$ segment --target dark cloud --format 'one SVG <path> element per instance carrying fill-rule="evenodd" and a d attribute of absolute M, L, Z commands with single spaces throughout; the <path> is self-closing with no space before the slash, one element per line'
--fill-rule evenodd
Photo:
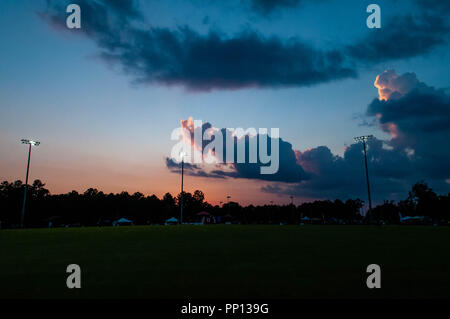
<path fill-rule="evenodd" d="M 239 143 L 238 138 L 233 136 L 233 132 L 224 128 L 220 130 L 223 140 L 223 149 L 219 150 L 214 149 L 215 155 L 221 162 L 225 162 L 226 156 L 226 139 L 233 141 L 234 153 L 233 161 L 221 164 L 201 165 L 190 164 L 185 166 L 186 170 L 190 175 L 217 178 L 240 178 L 255 179 L 269 181 L 279 181 L 287 183 L 294 183 L 308 178 L 308 174 L 297 163 L 296 156 L 291 144 L 285 141 L 280 138 L 276 138 L 279 144 L 279 170 L 274 174 L 261 174 L 261 167 L 270 165 L 261 162 L 259 156 L 256 163 L 250 163 L 249 154 L 251 139 L 255 139 L 257 155 L 260 153 L 261 141 L 267 141 L 267 146 L 268 154 L 272 154 L 271 146 L 274 139 L 266 134 L 262 135 L 251 136 L 245 135 Z M 209 122 L 203 123 L 201 127 L 194 127 L 192 119 L 181 121 L 181 126 L 189 132 L 188 140 L 193 141 L 194 133 L 202 136 L 206 129 L 213 128 Z M 171 158 L 166 158 L 166 166 L 173 172 L 180 173 L 180 164 L 174 162 Z M 245 154 L 245 163 L 239 163 L 238 158 L 238 146 L 240 142 L 244 144 Z M 198 151 L 203 151 L 214 139 L 211 141 L 202 140 L 200 145 L 196 145 L 192 142 L 192 147 Z"/>
<path fill-rule="evenodd" d="M 356 72 L 345 64 L 343 55 L 335 50 L 324 51 L 316 49 L 310 45 L 297 39 L 284 41 L 277 37 L 264 37 L 255 31 L 249 30 L 230 37 L 212 31 L 204 35 L 198 33 L 186 26 L 175 30 L 154 27 L 144 28 L 139 21 L 140 16 L 131 2 L 111 2 L 95 1 L 78 1 L 82 9 L 83 16 L 81 32 L 95 41 L 102 50 L 100 54 L 102 58 L 110 63 L 119 65 L 127 73 L 133 76 L 137 83 L 156 83 L 164 85 L 180 85 L 192 90 L 233 89 L 253 87 L 307 86 L 356 76 Z M 49 11 L 43 16 L 54 25 L 65 25 L 65 10 L 61 10 L 62 2 L 50 2 Z"/>
<path fill-rule="evenodd" d="M 181 162 L 177 162 L 170 158 L 166 157 L 165 159 L 166 165 L 169 169 L 176 171 L 180 170 L 181 173 L 182 164 Z M 184 169 L 189 170 L 196 170 L 200 168 L 197 165 L 185 162 L 184 164 L 183 162 L 184 168 Z"/>
<path fill-rule="evenodd" d="M 310 177 L 296 161 L 295 153 L 291 144 L 279 138 L 279 171 L 275 174 L 260 174 L 260 167 L 263 166 L 260 162 L 254 164 L 250 163 L 235 163 L 234 166 L 236 170 L 237 177 L 270 181 L 280 181 L 288 183 L 292 183 L 307 179 Z M 259 151 L 259 142 L 260 136 L 258 136 L 258 153 Z M 246 141 L 246 149 L 248 149 L 248 138 Z M 268 138 L 268 148 L 270 151 L 270 143 Z"/>
<path fill-rule="evenodd" d="M 447 144 L 450 139 L 450 97 L 442 90 L 433 88 L 418 80 L 414 73 L 397 74 L 391 69 L 378 76 L 376 83 L 382 100 L 374 99 L 368 106 L 366 115 L 375 119 L 381 130 L 391 135 L 391 139 L 384 141 L 373 139 L 368 142 L 368 163 L 373 195 L 376 200 L 403 198 L 411 185 L 420 180 L 427 180 L 439 192 L 450 192 L 450 149 Z M 345 150 L 343 157 L 333 155 L 326 145 L 302 152 L 296 151 L 298 163 L 311 178 L 292 185 L 279 184 L 263 186 L 263 191 L 280 194 L 292 194 L 305 197 L 320 198 L 347 198 L 351 196 L 365 197 L 365 176 L 362 149 L 362 144 L 353 144 Z"/>
<path fill-rule="evenodd" d="M 381 129 L 392 135 L 389 145 L 397 152 L 407 152 L 414 165 L 414 169 L 431 178 L 440 179 L 450 179 L 450 149 L 447 145 L 450 138 L 450 96 L 443 91 L 428 86 L 418 81 L 416 86 L 402 96 L 385 100 L 374 99 L 368 107 L 367 112 L 368 116 L 376 116 Z"/>
<path fill-rule="evenodd" d="M 305 1 L 306 0 L 300 1 L 302 0 L 248 0 L 246 1 L 251 3 L 251 7 L 256 11 L 263 14 L 267 14 L 272 12 L 275 10 L 283 8 L 290 8 L 298 6 L 300 3 Z"/>
<path fill-rule="evenodd" d="M 378 75 L 376 83 L 382 100 L 374 99 L 367 107 L 367 116 L 373 119 L 381 130 L 391 135 L 391 139 L 383 140 L 375 138 L 368 141 L 367 157 L 373 197 L 375 201 L 380 202 L 385 199 L 399 200 L 405 197 L 412 184 L 424 179 L 439 192 L 450 192 L 450 149 L 447 144 L 450 139 L 450 96 L 443 90 L 433 88 L 418 80 L 414 73 L 396 74 L 393 69 Z M 343 156 L 333 154 L 327 146 L 321 146 L 303 151 L 294 150 L 291 144 L 280 139 L 280 168 L 278 173 L 273 175 L 261 175 L 259 169 L 261 165 L 245 163 L 241 164 L 234 163 L 223 169 L 218 165 L 209 173 L 202 167 L 196 167 L 197 174 L 208 177 L 245 178 L 273 182 L 263 187 L 261 191 L 283 195 L 293 195 L 305 198 L 338 198 L 345 199 L 351 197 L 366 198 L 366 185 L 362 144 L 355 143 L 346 148 Z M 206 123 L 205 127 L 211 128 L 212 124 Z M 248 149 L 248 139 L 245 147 Z"/>
<path fill-rule="evenodd" d="M 435 0 L 431 1 L 416 0 L 419 13 L 415 15 L 408 14 L 392 17 L 385 24 L 383 19 L 381 29 L 372 29 L 368 31 L 366 36 L 355 43 L 348 46 L 346 50 L 349 56 L 357 61 L 365 63 L 376 63 L 405 58 L 410 58 L 425 54 L 438 46 L 449 43 L 450 27 L 448 23 L 450 10 L 449 9 L 448 1 Z"/>
<path fill-rule="evenodd" d="M 326 1 L 328 0 L 242 0 L 240 2 L 249 3 L 252 10 L 263 16 L 270 16 L 273 12 L 278 11 L 285 9 L 287 10 L 290 9 L 302 6 L 306 4 L 315 4 Z"/>
<path fill-rule="evenodd" d="M 309 174 L 310 178 L 291 185 L 277 183 L 262 187 L 262 191 L 284 195 L 292 195 L 304 198 L 326 199 L 335 198 L 346 199 L 350 197 L 366 198 L 367 195 L 362 144 L 353 144 L 346 149 L 344 156 L 334 155 L 327 146 L 321 146 L 302 152 L 296 151 L 299 165 Z M 375 139 L 368 141 L 368 160 L 374 200 L 381 201 L 386 198 L 398 199 L 405 194 L 410 186 L 408 177 L 413 174 L 410 168 L 409 161 L 405 154 L 393 152 L 384 148 L 382 140 Z"/>
<path fill-rule="evenodd" d="M 220 178 L 231 177 L 235 177 L 233 176 L 223 174 L 227 173 L 219 170 L 214 170 L 210 172 L 203 170 L 200 166 L 193 164 L 185 162 L 183 163 L 184 167 L 184 174 L 192 176 L 203 177 Z M 166 156 L 165 160 L 166 166 L 171 172 L 181 174 L 182 168 L 182 162 L 176 162 L 172 159 Z"/>
<path fill-rule="evenodd" d="M 369 106 L 367 111 L 368 115 L 380 115 L 379 121 L 384 131 L 397 135 L 393 140 L 398 144 L 402 144 L 406 146 L 411 146 L 408 141 L 400 141 L 405 135 L 409 136 L 414 135 L 439 133 L 440 134 L 447 133 L 450 129 L 450 97 L 442 92 L 436 91 L 433 93 L 421 92 L 417 89 L 415 89 L 400 99 L 387 101 L 375 99 Z M 390 123 L 395 124 L 395 129 L 399 132 L 393 132 L 389 127 Z"/>
<path fill-rule="evenodd" d="M 416 4 L 418 5 L 420 9 L 426 11 L 427 13 L 438 14 L 446 15 L 450 14 L 450 3 L 449 1 L 441 0 L 415 0 Z"/>
<path fill-rule="evenodd" d="M 293 38 L 284 40 L 276 36 L 266 37 L 251 29 L 231 36 L 214 31 L 201 34 L 186 26 L 174 29 L 150 27 L 141 13 L 135 1 L 118 0 L 112 1 L 101 0 L 95 1 L 81 0 L 77 2 L 82 8 L 82 30 L 70 30 L 65 27 L 65 7 L 70 1 L 49 1 L 47 11 L 40 14 L 48 22 L 62 30 L 76 34 L 83 34 L 95 41 L 101 50 L 99 54 L 104 61 L 117 66 L 132 77 L 134 82 L 143 84 L 178 85 L 191 90 L 206 91 L 217 89 L 239 89 L 251 87 L 297 87 L 308 86 L 357 76 L 356 65 L 374 64 L 394 60 L 414 57 L 428 53 L 436 47 L 448 43 L 450 31 L 448 20 L 450 11 L 448 2 L 435 0 L 429 1 L 415 0 L 417 14 L 406 14 L 397 16 L 382 24 L 382 28 L 369 30 L 365 37 L 347 46 L 334 49 L 319 49 L 299 39 Z M 256 10 L 262 13 L 269 13 L 277 9 L 300 5 L 311 0 L 249 0 L 250 5 Z"/>

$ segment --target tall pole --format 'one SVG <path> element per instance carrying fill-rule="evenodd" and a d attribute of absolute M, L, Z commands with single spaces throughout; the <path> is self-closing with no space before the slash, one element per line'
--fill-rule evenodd
<path fill-rule="evenodd" d="M 28 155 L 27 168 L 26 173 L 26 177 L 24 189 L 24 195 L 22 208 L 21 217 L 21 222 L 20 224 L 22 229 L 24 226 L 24 221 L 26 202 L 27 195 L 28 183 L 29 170 L 31 153 L 31 148 L 32 144 L 30 142 L 29 146 Z"/>
<path fill-rule="evenodd" d="M 370 186 L 368 170 L 367 160 L 366 145 L 366 141 L 364 140 L 363 139 L 364 157 L 365 163 L 366 177 L 368 194 L 369 208 L 369 212 L 373 211 L 372 210 L 371 194 L 370 190 Z M 371 214 L 370 217 L 371 218 L 372 218 Z"/>
<path fill-rule="evenodd" d="M 366 178 L 368 195 L 369 207 L 369 212 L 368 210 L 370 221 L 371 223 L 372 221 L 372 205 L 370 187 L 369 176 L 368 169 L 367 158 L 366 141 L 374 137 L 372 135 L 369 135 L 365 136 L 355 137 L 354 140 L 358 142 L 362 142 L 363 144 L 364 161 L 365 165 Z"/>
<path fill-rule="evenodd" d="M 181 166 L 182 170 L 181 179 L 181 190 L 180 207 L 180 224 L 182 224 L 183 218 L 183 199 L 184 195 L 183 191 L 184 173 L 184 157 L 182 157 L 182 161 Z"/>
<path fill-rule="evenodd" d="M 27 167 L 25 183 L 24 190 L 24 195 L 22 208 L 20 225 L 22 229 L 24 226 L 24 220 L 26 204 L 27 193 L 28 185 L 28 181 L 30 162 L 31 154 L 31 150 L 32 146 L 36 146 L 40 145 L 40 142 L 26 139 L 21 139 L 22 144 L 28 144 L 29 146 L 28 154 Z"/>

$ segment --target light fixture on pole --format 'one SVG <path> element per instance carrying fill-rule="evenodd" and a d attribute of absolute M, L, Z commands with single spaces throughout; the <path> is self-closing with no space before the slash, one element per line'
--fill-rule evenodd
<path fill-rule="evenodd" d="M 23 144 L 27 144 L 29 145 L 28 154 L 26 177 L 24 188 L 24 195 L 22 209 L 21 216 L 21 220 L 20 224 L 23 229 L 24 225 L 24 220 L 26 203 L 28 184 L 29 169 L 30 165 L 31 149 L 32 146 L 39 146 L 40 142 L 26 139 L 22 139 L 21 141 Z"/>
<path fill-rule="evenodd" d="M 181 187 L 180 206 L 180 224 L 182 224 L 183 220 L 183 201 L 184 193 L 183 189 L 184 177 L 184 156 L 186 156 L 186 153 L 184 152 L 180 152 L 181 162 Z"/>
<path fill-rule="evenodd" d="M 355 142 L 363 142 L 364 159 L 366 175 L 367 187 L 368 192 L 369 210 L 369 218 L 372 219 L 372 213 L 371 215 L 372 208 L 371 195 L 370 190 L 369 175 L 368 170 L 367 159 L 366 144 L 368 140 L 373 138 L 373 135 L 368 135 L 364 136 L 354 137 Z"/>

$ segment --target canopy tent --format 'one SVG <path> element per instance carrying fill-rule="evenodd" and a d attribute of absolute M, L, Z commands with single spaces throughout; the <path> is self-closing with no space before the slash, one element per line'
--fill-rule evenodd
<path fill-rule="evenodd" d="M 172 217 L 170 218 L 165 221 L 165 225 L 169 225 L 178 224 L 178 219 L 174 217 Z"/>
<path fill-rule="evenodd" d="M 128 219 L 124 218 L 122 218 L 116 221 L 119 223 L 132 223 L 132 221 Z"/>
<path fill-rule="evenodd" d="M 130 220 L 125 218 L 122 218 L 118 219 L 119 220 L 113 222 L 113 226 L 128 225 L 133 225 L 133 221 Z"/>

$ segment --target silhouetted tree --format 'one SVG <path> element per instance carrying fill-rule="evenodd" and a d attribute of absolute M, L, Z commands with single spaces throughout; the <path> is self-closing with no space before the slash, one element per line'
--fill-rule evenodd
<path fill-rule="evenodd" d="M 112 193 L 106 194 L 94 188 L 89 188 L 83 193 L 72 191 L 65 194 L 51 195 L 41 180 L 35 180 L 29 187 L 29 195 L 25 219 L 27 227 L 46 227 L 51 222 L 53 226 L 68 225 L 82 225 L 87 226 L 106 225 L 122 217 L 130 218 L 137 225 L 152 224 L 161 224 L 170 217 L 179 218 L 181 193 L 175 199 L 170 193 L 166 193 L 161 200 L 156 195 L 146 196 L 138 191 L 131 195 L 126 191 L 116 194 Z M 298 206 L 292 204 L 286 205 L 267 205 L 257 206 L 251 205 L 244 207 L 233 201 L 226 203 L 221 207 L 212 205 L 205 201 L 205 195 L 201 190 L 197 190 L 193 193 L 183 192 L 184 218 L 185 222 L 191 220 L 201 211 L 206 211 L 215 216 L 220 217 L 223 222 L 228 221 L 239 222 L 245 224 L 276 224 L 281 223 L 298 224 L 301 217 L 309 217 L 314 223 L 343 224 L 359 223 L 362 218 L 359 212 L 364 203 L 360 199 L 336 200 L 320 200 L 304 203 Z M 447 224 L 450 217 L 450 194 L 438 196 L 425 182 L 419 182 L 412 186 L 408 198 L 396 204 L 391 201 L 386 201 L 382 204 L 375 207 L 372 212 L 376 220 L 382 220 L 387 223 L 394 224 L 399 223 L 399 212 L 404 216 L 422 215 L 428 217 L 436 222 Z M 4 180 L 0 185 L 0 219 L 3 227 L 18 227 L 20 220 L 20 213 L 23 199 L 24 185 L 20 180 L 11 183 Z"/>

